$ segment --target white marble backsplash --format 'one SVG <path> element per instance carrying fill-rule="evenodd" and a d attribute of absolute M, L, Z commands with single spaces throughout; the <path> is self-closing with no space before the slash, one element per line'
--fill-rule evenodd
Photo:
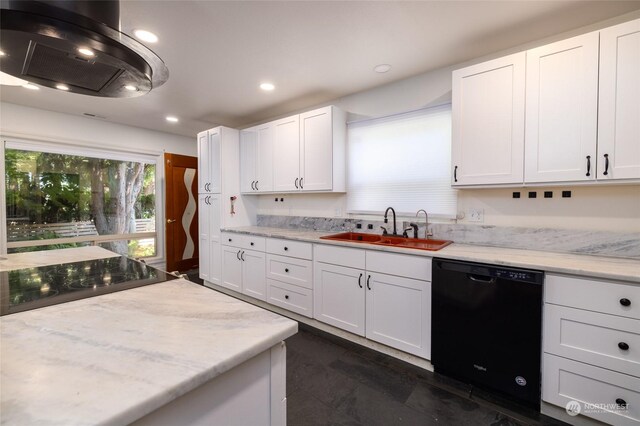
<path fill-rule="evenodd" d="M 451 240 L 457 243 L 534 250 L 640 259 L 640 233 L 625 233 L 601 231 L 545 228 L 510 227 L 483 225 L 434 223 L 429 225 L 433 238 Z M 267 215 L 258 215 L 257 226 L 335 232 L 351 231 L 381 234 L 380 226 L 385 226 L 391 233 L 393 225 L 390 220 L 388 224 L 378 221 L 349 218 L 337 218 Z M 416 219 L 420 227 L 419 236 L 424 238 L 424 216 Z M 398 221 L 397 230 L 399 234 L 409 225 L 409 221 Z M 372 230 L 367 229 L 368 224 L 374 225 Z M 356 227 L 361 223 L 361 228 Z"/>

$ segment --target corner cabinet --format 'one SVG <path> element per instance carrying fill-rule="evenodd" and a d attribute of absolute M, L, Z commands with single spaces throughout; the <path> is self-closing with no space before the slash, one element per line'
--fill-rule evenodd
<path fill-rule="evenodd" d="M 346 114 L 333 105 L 246 129 L 241 132 L 242 143 L 241 166 L 242 176 L 241 180 L 242 190 L 244 194 L 295 192 L 345 192 Z"/>
<path fill-rule="evenodd" d="M 612 27 L 575 37 L 458 70 L 453 72 L 452 98 L 453 124 L 452 159 L 452 187 L 490 186 L 510 186 L 577 183 L 636 182 L 640 180 L 640 43 L 640 18 Z"/>
<path fill-rule="evenodd" d="M 452 77 L 453 126 L 452 161 L 454 169 L 452 175 L 452 185 L 497 184 L 522 183 L 523 177 L 525 91 L 525 52 L 519 53 L 455 71 Z"/>

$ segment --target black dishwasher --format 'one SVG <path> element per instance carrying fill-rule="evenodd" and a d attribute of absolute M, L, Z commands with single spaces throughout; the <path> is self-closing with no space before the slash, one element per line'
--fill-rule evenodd
<path fill-rule="evenodd" d="M 452 260 L 433 259 L 432 296 L 432 363 L 436 372 L 482 387 L 497 391 L 508 397 L 538 409 L 540 402 L 540 376 L 543 272 Z"/>

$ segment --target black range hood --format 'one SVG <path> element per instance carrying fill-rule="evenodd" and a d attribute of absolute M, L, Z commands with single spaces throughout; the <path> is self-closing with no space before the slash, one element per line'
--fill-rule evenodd
<path fill-rule="evenodd" d="M 46 1 L 0 0 L 0 49 L 3 54 L 0 58 L 0 71 L 36 84 L 55 88 L 61 85 L 66 86 L 70 92 L 93 96 L 110 97 L 133 97 L 142 95 L 163 84 L 168 79 L 169 73 L 163 61 L 152 51 L 134 39 L 119 31 L 120 10 L 119 1 L 68 1 L 60 0 Z"/>

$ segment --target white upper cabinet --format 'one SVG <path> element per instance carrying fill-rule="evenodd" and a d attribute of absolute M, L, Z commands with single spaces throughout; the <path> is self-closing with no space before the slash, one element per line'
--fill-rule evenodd
<path fill-rule="evenodd" d="M 332 106 L 322 108 L 243 130 L 242 135 L 241 185 L 243 193 L 286 192 L 308 191 L 313 192 L 345 192 L 346 116 L 344 112 Z"/>
<path fill-rule="evenodd" d="M 198 133 L 198 193 L 220 193 L 221 189 L 220 158 L 221 154 L 220 148 L 221 132 L 221 128 L 217 128 Z"/>
<path fill-rule="evenodd" d="M 522 183 L 523 177 L 525 99 L 525 51 L 455 71 L 452 77 L 452 100 L 453 104 L 452 186 Z"/>
<path fill-rule="evenodd" d="M 241 131 L 240 136 L 240 149 L 241 157 L 240 161 L 241 175 L 241 193 L 248 193 L 273 192 L 273 132 L 274 128 L 272 124 L 268 123 L 267 124 L 246 129 Z"/>
<path fill-rule="evenodd" d="M 525 183 L 581 181 L 596 180 L 596 152 L 598 93 L 598 68 L 599 32 L 594 32 L 547 45 L 527 51 L 525 159 Z"/>
<path fill-rule="evenodd" d="M 344 163 L 344 134 L 340 135 L 346 125 L 344 117 L 334 107 L 330 106 L 305 113 L 300 115 L 300 130 L 301 144 L 300 171 L 301 175 L 300 188 L 306 191 L 330 191 L 339 189 L 344 192 L 344 177 L 340 183 L 340 177 L 336 176 L 338 182 L 334 182 L 334 167 L 338 167 L 344 170 L 344 166 L 334 165 L 334 161 Z M 334 125 L 334 120 L 342 120 Z M 339 156 L 338 152 L 343 152 Z"/>
<path fill-rule="evenodd" d="M 605 29 L 600 32 L 600 89 L 599 104 L 597 178 L 602 180 L 633 179 L 640 179 L 640 19 Z"/>
<path fill-rule="evenodd" d="M 273 122 L 274 130 L 273 171 L 273 180 L 274 192 L 299 190 L 300 170 L 300 140 L 299 115 L 286 118 Z"/>

